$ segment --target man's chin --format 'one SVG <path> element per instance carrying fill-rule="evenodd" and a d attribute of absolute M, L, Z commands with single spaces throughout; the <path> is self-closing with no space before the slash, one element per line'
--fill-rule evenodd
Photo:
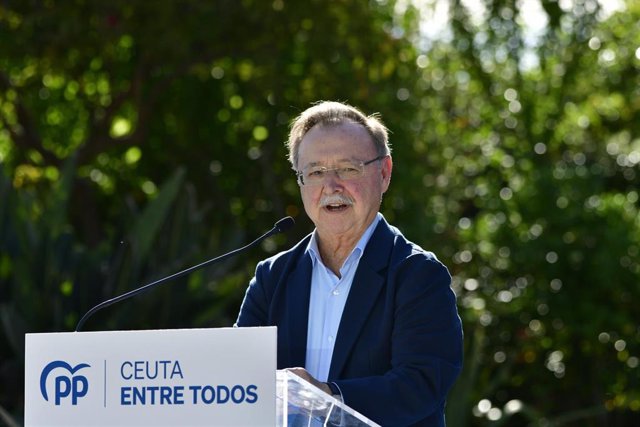
<path fill-rule="evenodd" d="M 316 224 L 317 230 L 321 233 L 322 237 L 326 237 L 330 238 L 334 237 L 338 237 L 354 233 L 358 233 L 359 226 L 350 218 L 336 214 L 324 216 L 322 220 Z"/>

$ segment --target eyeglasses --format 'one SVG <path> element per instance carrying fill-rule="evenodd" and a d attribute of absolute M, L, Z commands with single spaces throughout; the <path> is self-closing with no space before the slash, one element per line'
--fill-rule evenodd
<path fill-rule="evenodd" d="M 330 168 L 324 166 L 316 165 L 307 166 L 300 171 L 296 171 L 296 174 L 299 185 L 309 186 L 322 184 L 330 172 L 335 172 L 341 180 L 352 180 L 364 176 L 365 172 L 365 166 L 377 161 L 384 159 L 388 155 L 382 155 L 368 161 L 346 161 L 340 162 L 337 166 Z"/>

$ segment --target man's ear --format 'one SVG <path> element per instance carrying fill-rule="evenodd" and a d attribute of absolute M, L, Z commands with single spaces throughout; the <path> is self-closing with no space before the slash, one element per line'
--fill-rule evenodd
<path fill-rule="evenodd" d="M 381 172 L 383 182 L 382 189 L 382 193 L 386 192 L 390 184 L 391 176 L 393 167 L 393 163 L 390 155 L 382 159 L 381 162 L 382 163 Z"/>

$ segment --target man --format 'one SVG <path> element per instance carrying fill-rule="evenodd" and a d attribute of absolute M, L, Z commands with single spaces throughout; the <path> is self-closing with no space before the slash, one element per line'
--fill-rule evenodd
<path fill-rule="evenodd" d="M 390 185 L 392 162 L 386 129 L 375 116 L 366 116 L 354 107 L 336 102 L 321 102 L 304 111 L 293 123 L 288 144 L 290 161 L 297 175 L 305 211 L 315 225 L 315 230 L 290 250 L 276 255 L 260 263 L 248 288 L 236 326 L 259 326 L 276 325 L 278 329 L 278 369 L 288 368 L 330 394 L 338 395 L 349 406 L 381 425 L 444 426 L 445 397 L 462 368 L 462 330 L 448 271 L 433 254 L 406 240 L 399 230 L 389 225 L 379 212 L 382 197 Z"/>

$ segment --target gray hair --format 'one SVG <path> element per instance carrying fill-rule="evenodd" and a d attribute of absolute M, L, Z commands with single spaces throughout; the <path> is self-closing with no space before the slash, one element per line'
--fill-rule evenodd
<path fill-rule="evenodd" d="M 379 118 L 379 114 L 366 115 L 356 108 L 344 103 L 332 101 L 321 101 L 302 112 L 292 123 L 288 141 L 286 142 L 289 151 L 288 158 L 295 170 L 298 160 L 299 144 L 308 131 L 317 124 L 328 125 L 337 125 L 349 121 L 362 125 L 370 135 L 376 147 L 377 152 L 379 156 L 390 155 L 391 149 L 388 140 L 388 131 Z"/>

